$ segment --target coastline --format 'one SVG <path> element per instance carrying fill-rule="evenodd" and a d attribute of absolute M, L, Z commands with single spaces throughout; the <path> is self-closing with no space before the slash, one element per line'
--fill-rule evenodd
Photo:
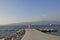
<path fill-rule="evenodd" d="M 0 40 L 21 40 L 25 33 L 25 30 L 23 29 L 21 29 L 16 32 L 9 35 L 3 36 L 5 37 L 0 38 Z"/>
<path fill-rule="evenodd" d="M 39 31 L 35 29 L 27 29 L 23 30 L 18 30 L 17 32 L 10 35 L 6 36 L 5 37 L 0 39 L 1 40 L 11 40 L 9 39 L 14 40 L 60 40 L 60 36 L 50 35 Z"/>

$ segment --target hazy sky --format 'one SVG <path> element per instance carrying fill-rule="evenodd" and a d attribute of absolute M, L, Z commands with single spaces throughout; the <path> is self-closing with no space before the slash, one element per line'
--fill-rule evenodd
<path fill-rule="evenodd" d="M 60 21 L 60 0 L 0 0 L 0 24 L 6 24 L 20 22 L 25 22 L 38 21 Z"/>

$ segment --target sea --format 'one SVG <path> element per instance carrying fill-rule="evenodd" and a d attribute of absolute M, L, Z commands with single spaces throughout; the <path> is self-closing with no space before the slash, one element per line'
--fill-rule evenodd
<path fill-rule="evenodd" d="M 10 34 L 16 32 L 18 30 L 23 29 L 27 29 L 28 27 L 28 25 L 21 25 L 17 26 L 0 26 L 0 38 Z M 49 29 L 53 29 L 57 30 L 57 32 L 47 33 L 48 34 L 58 36 L 60 36 L 60 25 L 30 25 L 30 29 L 45 29 L 45 28 Z"/>

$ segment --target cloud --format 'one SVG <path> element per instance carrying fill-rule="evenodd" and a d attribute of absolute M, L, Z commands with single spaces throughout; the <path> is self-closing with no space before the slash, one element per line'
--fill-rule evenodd
<path fill-rule="evenodd" d="M 42 21 L 47 19 L 48 18 L 46 14 L 43 14 L 43 15 L 32 18 L 28 18 L 27 20 L 28 22 L 35 21 Z"/>
<path fill-rule="evenodd" d="M 27 20 L 28 22 L 35 21 L 60 21 L 60 15 L 54 15 L 50 14 L 52 15 L 42 14 L 41 16 L 37 16 L 32 18 L 28 18 Z"/>
<path fill-rule="evenodd" d="M 0 24 L 5 25 L 3 24 L 8 24 L 21 22 L 28 22 L 41 21 L 60 21 L 60 16 L 58 15 L 53 15 L 55 16 L 51 15 L 43 14 L 42 15 L 33 17 L 31 18 L 24 18 L 16 19 L 12 18 L 14 19 L 10 19 L 6 18 L 8 19 L 4 18 L 0 18 Z"/>

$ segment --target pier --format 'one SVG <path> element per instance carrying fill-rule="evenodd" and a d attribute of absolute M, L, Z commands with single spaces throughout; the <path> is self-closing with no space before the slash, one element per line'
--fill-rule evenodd
<path fill-rule="evenodd" d="M 11 35 L 3 36 L 5 37 L 0 38 L 0 40 L 21 40 L 25 33 L 25 29 L 21 29 L 19 30 L 18 30 L 14 33 L 9 34 Z M 49 29 L 47 28 L 41 29 L 37 28 L 39 29 L 34 29 L 42 32 L 57 32 L 57 30 L 55 29 Z M 28 25 L 28 27 L 26 29 L 31 29 L 32 31 L 31 26 L 32 25 Z"/>

